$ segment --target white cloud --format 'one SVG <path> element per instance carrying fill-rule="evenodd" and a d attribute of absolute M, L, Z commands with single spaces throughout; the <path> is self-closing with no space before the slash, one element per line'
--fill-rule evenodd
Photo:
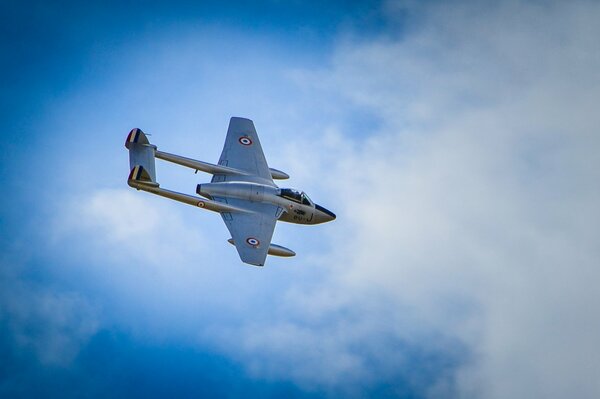
<path fill-rule="evenodd" d="M 32 282 L 28 282 L 15 276 L 21 269 L 18 264 L 14 263 L 10 265 L 2 264 L 0 279 L 5 282 L 10 280 L 10 284 L 3 284 L 3 289 L 0 293 L 0 320 L 5 328 L 9 331 L 15 346 L 26 353 L 31 352 L 42 365 L 63 366 L 70 364 L 79 353 L 80 349 L 99 328 L 99 320 L 98 309 L 91 304 L 86 298 L 75 292 L 56 292 L 49 287 L 43 287 Z"/>
<path fill-rule="evenodd" d="M 82 274 L 81 286 L 98 288 L 107 296 L 102 303 L 108 323 L 116 322 L 142 334 L 147 334 L 150 330 L 156 337 L 170 332 L 180 336 L 183 326 L 188 324 L 184 319 L 192 314 L 194 306 L 205 308 L 211 301 L 202 302 L 204 295 L 198 296 L 199 292 L 213 292 L 210 265 L 217 262 L 215 252 L 210 250 L 210 242 L 201 216 L 193 217 L 204 211 L 189 207 L 185 207 L 145 193 L 125 188 L 121 189 L 98 189 L 91 192 L 74 195 L 57 210 L 54 231 L 54 248 L 59 251 L 66 242 L 77 244 L 62 256 L 68 260 L 67 265 L 55 272 L 63 275 Z M 170 328 L 169 323 L 177 323 L 179 328 Z"/>
<path fill-rule="evenodd" d="M 312 167 L 330 172 L 324 183 L 336 194 L 339 214 L 333 253 L 324 262 L 335 265 L 336 279 L 322 290 L 343 292 L 348 306 L 375 292 L 419 315 L 420 326 L 409 327 L 392 316 L 388 327 L 406 339 L 426 326 L 460 339 L 474 353 L 474 360 L 459 371 L 459 391 L 462 396 L 501 397 L 530 397 L 599 396 L 600 386 L 593 377 L 600 369 L 600 353 L 595 342 L 600 332 L 600 297 L 596 292 L 599 229 L 600 163 L 599 115 L 591 108 L 600 101 L 600 45 L 592 37 L 600 37 L 600 7 L 594 2 L 534 5 L 511 2 L 483 7 L 432 5 L 420 17 L 423 24 L 401 38 L 386 38 L 375 42 L 347 40 L 337 51 L 331 70 L 317 74 L 307 83 L 337 91 L 344 98 L 370 109 L 382 119 L 381 128 L 371 136 L 339 151 L 329 138 L 314 145 L 325 149 Z"/>
<path fill-rule="evenodd" d="M 137 309 L 150 309 L 137 326 L 169 336 L 181 332 L 214 345 L 247 365 L 254 375 L 297 382 L 306 387 L 325 386 L 333 390 L 351 380 L 365 386 L 408 378 L 417 392 L 434 396 L 494 397 L 597 397 L 600 389 L 594 377 L 600 367 L 596 338 L 600 333 L 599 298 L 596 292 L 599 228 L 600 168 L 598 128 L 600 117 L 593 109 L 600 101 L 598 4 L 584 2 L 529 5 L 517 2 L 481 6 L 407 5 L 415 22 L 401 35 L 365 40 L 349 34 L 337 47 L 329 67 L 319 71 L 292 70 L 288 74 L 303 92 L 284 104 L 269 103 L 251 115 L 273 139 L 276 126 L 287 126 L 277 151 L 263 139 L 271 163 L 293 175 L 290 184 L 307 189 L 312 197 L 338 214 L 337 221 L 304 234 L 299 226 L 285 239 L 301 241 L 318 240 L 319 252 L 306 245 L 280 269 L 274 258 L 261 272 L 238 265 L 234 248 L 212 249 L 213 229 L 190 222 L 182 206 L 127 189 L 92 190 L 64 207 L 61 240 L 78 234 L 109 268 L 94 274 L 112 282 L 109 291 L 127 302 L 122 322 Z M 451 372 L 455 365 L 411 363 L 410 347 L 460 362 L 466 350 L 468 363 Z M 378 121 L 361 131 L 347 128 L 356 122 L 355 109 L 363 110 Z M 218 87 L 224 99 L 242 90 L 238 87 Z M 182 96 L 189 109 L 202 103 Z M 393 23 L 396 9 L 392 2 L 386 8 Z M 187 63 L 194 66 L 195 52 L 186 54 Z M 428 367 L 433 377 L 418 377 Z M 227 233 L 223 226 L 214 236 Z"/>

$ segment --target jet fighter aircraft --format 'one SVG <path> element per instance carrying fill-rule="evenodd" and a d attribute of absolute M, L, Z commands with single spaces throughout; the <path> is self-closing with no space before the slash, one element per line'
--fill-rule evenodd
<path fill-rule="evenodd" d="M 124 146 L 129 150 L 130 168 L 128 185 L 134 188 L 158 195 L 204 209 L 220 213 L 232 237 L 228 241 L 235 246 L 242 261 L 251 265 L 264 266 L 267 254 L 279 256 L 294 256 L 295 252 L 282 246 L 271 243 L 272 237 L 277 220 L 299 224 L 317 224 L 335 220 L 336 214 L 313 202 L 304 192 L 289 188 L 279 188 L 272 179 L 288 179 L 288 175 L 282 171 L 268 167 L 253 121 L 245 118 L 231 117 L 223 150 L 217 165 L 159 151 L 155 145 L 149 143 L 147 136 L 138 128 L 131 129 Z M 197 185 L 196 193 L 203 197 L 185 194 L 161 188 L 156 180 L 155 167 L 155 159 L 160 159 L 214 175 L 211 182 Z"/>

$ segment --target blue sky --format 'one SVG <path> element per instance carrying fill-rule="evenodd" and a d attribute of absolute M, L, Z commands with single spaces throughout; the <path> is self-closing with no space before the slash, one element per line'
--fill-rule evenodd
<path fill-rule="evenodd" d="M 2 183 L 0 292 L 0 397 L 148 396 L 213 397 L 597 397 L 599 298 L 596 291 L 600 214 L 598 113 L 594 110 L 600 99 L 599 4 L 592 2 L 403 2 L 241 2 L 225 7 L 219 2 L 137 3 L 2 3 L 1 20 Z M 128 158 L 123 143 L 130 128 L 141 127 L 162 150 L 211 162 L 218 160 L 230 116 L 253 118 L 270 165 L 292 175 L 287 185 L 300 188 L 339 216 L 335 222 L 313 227 L 278 224 L 273 241 L 297 251 L 294 259 L 269 258 L 264 269 L 241 264 L 219 216 L 127 188 Z M 165 163 L 157 163 L 157 177 L 162 186 L 188 193 L 211 177 Z"/>

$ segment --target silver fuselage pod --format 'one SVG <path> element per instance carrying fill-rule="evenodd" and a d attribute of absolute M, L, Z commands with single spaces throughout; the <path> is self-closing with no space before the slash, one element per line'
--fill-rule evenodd
<path fill-rule="evenodd" d="M 282 189 L 273 186 L 246 182 L 217 182 L 215 183 L 198 184 L 196 192 L 200 195 L 210 199 L 217 197 L 231 197 L 256 202 L 270 203 L 281 207 L 284 211 L 279 218 L 280 221 L 298 224 L 318 224 L 334 220 L 337 216 L 325 208 L 312 202 L 305 193 L 296 190 L 288 189 Z M 297 193 L 297 198 L 288 194 L 290 193 Z"/>

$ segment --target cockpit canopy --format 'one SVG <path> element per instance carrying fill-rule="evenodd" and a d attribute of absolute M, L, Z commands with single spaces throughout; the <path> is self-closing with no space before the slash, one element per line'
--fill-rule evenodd
<path fill-rule="evenodd" d="M 281 188 L 280 191 L 279 196 L 290 200 L 299 203 L 310 206 L 313 206 L 313 203 L 305 192 L 302 192 L 298 190 L 289 188 Z"/>

